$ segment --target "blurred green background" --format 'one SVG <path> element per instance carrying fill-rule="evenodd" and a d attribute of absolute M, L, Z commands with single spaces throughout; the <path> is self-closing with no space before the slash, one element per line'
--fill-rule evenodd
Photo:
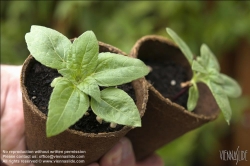
<path fill-rule="evenodd" d="M 238 80 L 243 88 L 243 97 L 236 100 L 232 100 L 233 114 L 233 118 L 230 127 L 226 124 L 222 116 L 215 121 L 206 125 L 183 136 L 164 147 L 158 151 L 168 166 L 218 165 L 235 165 L 235 162 L 227 161 L 229 162 L 221 161 L 219 157 L 219 150 L 236 150 L 241 144 L 241 148 L 250 151 L 249 145 L 241 143 L 250 139 L 250 122 L 249 99 L 250 91 L 248 87 L 249 83 L 249 68 L 247 64 L 250 62 L 250 1 L 157 1 L 155 2 L 145 1 L 61 1 L 1 1 L 1 64 L 22 64 L 25 58 L 29 55 L 24 38 L 25 33 L 29 32 L 31 25 L 40 25 L 52 28 L 64 34 L 69 38 L 73 38 L 78 36 L 87 30 L 93 30 L 99 40 L 117 47 L 127 53 L 129 53 L 132 47 L 137 40 L 144 35 L 155 34 L 167 37 L 165 27 L 170 27 L 180 35 L 188 44 L 195 53 L 199 53 L 199 48 L 202 43 L 206 43 L 218 57 L 222 66 L 222 71 Z M 245 164 L 241 162 L 237 165 Z M 250 154 L 248 158 L 250 161 Z"/>

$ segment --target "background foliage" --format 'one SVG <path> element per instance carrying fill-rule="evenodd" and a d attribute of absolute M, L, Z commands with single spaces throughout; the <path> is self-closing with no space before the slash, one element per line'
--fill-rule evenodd
<path fill-rule="evenodd" d="M 113 45 L 128 53 L 137 39 L 145 35 L 152 34 L 167 36 L 165 29 L 168 26 L 178 33 L 189 45 L 194 52 L 198 52 L 199 47 L 204 41 L 218 55 L 226 51 L 244 37 L 250 40 L 249 30 L 250 28 L 250 1 L 240 2 L 231 1 L 225 2 L 221 1 L 217 2 L 208 2 L 204 1 L 200 2 L 194 1 L 189 2 L 161 1 L 156 2 L 140 1 L 121 1 L 115 2 L 109 1 L 103 2 L 93 1 L 1 1 L 1 53 L 2 63 L 21 63 L 28 54 L 24 40 L 24 36 L 29 30 L 31 25 L 37 24 L 53 28 L 64 34 L 69 38 L 76 37 L 86 30 L 93 30 L 96 34 L 99 40 Z"/>
<path fill-rule="evenodd" d="M 49 27 L 57 30 L 64 34 L 69 38 L 73 38 L 78 36 L 87 30 L 93 30 L 99 40 L 117 47 L 128 53 L 134 44 L 140 37 L 150 34 L 155 34 L 167 37 L 165 27 L 170 27 L 184 39 L 195 53 L 199 53 L 199 48 L 202 43 L 206 43 L 217 56 L 231 58 L 230 52 L 235 50 L 243 40 L 250 42 L 250 1 L 239 2 L 237 1 L 178 1 L 159 1 L 155 2 L 145 1 L 104 1 L 106 2 L 98 1 L 1 1 L 1 63 L 10 64 L 22 64 L 24 60 L 29 54 L 24 39 L 25 33 L 29 32 L 31 25 L 40 25 Z M 191 132 L 178 139 L 160 150 L 159 153 L 164 158 L 166 165 L 184 166 L 193 165 L 205 165 L 208 156 L 211 156 L 216 148 L 220 147 L 220 140 L 230 134 L 230 129 L 222 118 L 221 118 L 197 130 Z M 242 118 L 241 113 L 248 100 L 244 98 L 233 102 L 234 112 L 232 125 L 237 123 Z"/>

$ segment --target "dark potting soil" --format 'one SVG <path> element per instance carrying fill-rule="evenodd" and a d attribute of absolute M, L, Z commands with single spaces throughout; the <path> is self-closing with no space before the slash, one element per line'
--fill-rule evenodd
<path fill-rule="evenodd" d="M 187 106 L 188 93 L 188 89 L 184 88 L 181 88 L 180 83 L 188 81 L 188 78 L 186 70 L 180 65 L 177 64 L 173 62 L 161 63 L 163 62 L 157 62 L 145 61 L 146 64 L 152 68 L 152 70 L 146 77 L 147 80 L 162 94 L 165 98 L 169 98 L 172 101 L 186 108 Z"/>
<path fill-rule="evenodd" d="M 61 76 L 57 71 L 57 70 L 49 68 L 36 61 L 35 61 L 34 65 L 31 67 L 30 71 L 27 75 L 27 78 L 25 84 L 27 88 L 28 94 L 31 100 L 38 108 L 41 112 L 43 112 L 47 117 L 48 111 L 48 103 L 53 89 L 50 85 L 54 78 Z M 105 123 L 105 122 L 101 124 L 100 123 L 96 121 L 96 116 L 91 109 L 90 107 L 88 110 L 89 115 L 85 116 L 84 116 L 78 121 L 73 125 L 69 128 L 75 130 L 82 131 L 86 133 L 97 133 L 110 132 L 117 131 L 123 128 L 123 125 L 117 125 L 116 128 L 111 128 L 109 127 L 110 123 Z M 133 89 L 131 84 L 124 84 L 117 87 L 128 93 L 135 102 L 136 102 L 134 89 Z"/>

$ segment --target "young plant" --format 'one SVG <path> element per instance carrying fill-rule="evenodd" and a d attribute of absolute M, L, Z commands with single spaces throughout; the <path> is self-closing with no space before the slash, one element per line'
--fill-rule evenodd
<path fill-rule="evenodd" d="M 191 80 L 187 82 L 182 84 L 182 87 L 189 86 L 189 96 L 187 104 L 187 108 L 190 112 L 196 107 L 199 95 L 197 84 L 199 82 L 203 82 L 208 86 L 212 93 L 228 124 L 231 118 L 232 113 L 228 97 L 232 97 L 235 98 L 240 96 L 242 91 L 240 86 L 235 80 L 224 74 L 220 73 L 220 66 L 215 56 L 211 51 L 206 44 L 202 44 L 200 51 L 201 56 L 194 57 L 194 55 L 191 51 L 187 45 L 174 31 L 167 27 L 167 32 L 179 47 L 180 49 L 187 59 L 191 66 L 193 73 Z"/>
<path fill-rule="evenodd" d="M 91 31 L 87 31 L 73 41 L 73 43 L 66 37 L 57 31 L 41 26 L 32 26 L 30 32 L 25 35 L 25 39 L 30 52 L 35 59 L 46 66 L 57 70 L 63 76 L 54 79 L 51 84 L 53 88 L 48 107 L 48 116 L 46 124 L 46 131 L 47 137 L 56 135 L 67 129 L 81 118 L 86 112 L 90 106 L 99 119 L 112 123 L 113 128 L 117 123 L 119 124 L 137 127 L 141 126 L 141 121 L 139 112 L 132 98 L 124 91 L 115 87 L 115 86 L 130 82 L 133 80 L 140 78 L 148 74 L 149 71 L 147 66 L 140 60 L 109 52 L 99 53 L 99 46 L 95 34 Z M 100 90 L 99 86 L 108 87 L 100 92 Z"/>

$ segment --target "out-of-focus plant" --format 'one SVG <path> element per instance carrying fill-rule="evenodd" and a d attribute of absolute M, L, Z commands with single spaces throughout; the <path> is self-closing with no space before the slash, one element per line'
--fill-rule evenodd
<path fill-rule="evenodd" d="M 214 1 L 210 2 L 206 1 L 181 2 L 171 1 L 160 1 L 156 2 L 144 1 L 127 2 L 123 1 L 114 2 L 69 1 L 1 1 L 1 54 L 2 62 L 7 63 L 21 63 L 28 53 L 25 47 L 25 42 L 22 37 L 29 29 L 30 25 L 37 24 L 52 28 L 72 38 L 78 36 L 84 31 L 90 29 L 94 30 L 101 41 L 114 45 L 128 53 L 137 39 L 144 35 L 151 34 L 165 35 L 164 29 L 166 25 L 178 31 L 185 41 L 189 43 L 190 47 L 194 52 L 198 52 L 199 48 L 199 43 L 203 42 L 208 44 L 219 55 L 229 49 L 242 38 L 250 39 L 249 31 L 250 25 L 248 18 L 250 18 L 250 1 L 240 2 L 230 1 L 226 2 Z"/>
<path fill-rule="evenodd" d="M 202 44 L 200 51 L 200 56 L 194 57 L 194 55 L 186 43 L 171 29 L 167 28 L 167 32 L 178 46 L 190 64 L 193 74 L 192 79 L 186 82 L 180 84 L 183 89 L 188 87 L 189 91 L 189 95 L 187 103 L 187 108 L 189 111 L 193 111 L 197 104 L 199 97 L 199 92 L 198 88 L 197 83 L 202 82 L 208 86 L 217 104 L 222 112 L 227 123 L 229 124 L 231 119 L 232 113 L 231 107 L 229 102 L 229 98 L 238 98 L 242 94 L 242 90 L 239 84 L 232 78 L 220 72 L 220 65 L 217 59 L 213 53 L 206 44 Z"/>

